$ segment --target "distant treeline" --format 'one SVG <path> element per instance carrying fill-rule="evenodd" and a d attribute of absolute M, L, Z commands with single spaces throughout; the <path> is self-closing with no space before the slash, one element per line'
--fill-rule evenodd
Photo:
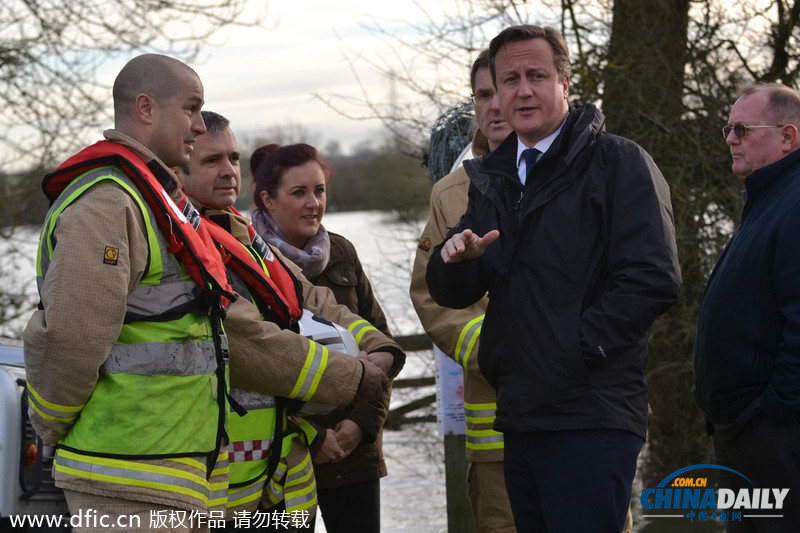
<path fill-rule="evenodd" d="M 400 150 L 387 146 L 379 148 L 364 148 L 350 155 L 338 154 L 326 156 L 333 168 L 333 177 L 328 194 L 328 211 L 379 210 L 395 213 L 402 219 L 408 217 L 417 217 L 427 209 L 430 192 L 430 186 L 427 169 L 423 166 L 421 157 L 409 155 Z M 252 204 L 253 190 L 248 160 L 242 159 L 243 185 L 236 207 L 242 210 L 248 209 Z"/>
<path fill-rule="evenodd" d="M 44 220 L 49 204 L 42 190 L 41 184 L 43 176 L 50 170 L 34 169 L 28 171 L 11 174 L 0 173 L 0 227 L 6 228 L 21 225 L 40 225 Z"/>
<path fill-rule="evenodd" d="M 388 147 L 380 148 L 366 148 L 349 155 L 338 154 L 328 157 L 333 167 L 334 175 L 328 195 L 328 211 L 380 210 L 396 214 L 399 219 L 414 219 L 427 209 L 430 189 L 426 168 L 422 164 L 422 159 Z M 41 185 L 42 177 L 51 169 L 38 169 L 14 174 L 0 174 L 0 228 L 24 224 L 42 224 L 48 208 L 48 202 L 42 191 Z M 248 210 L 252 204 L 253 191 L 248 159 L 242 159 L 243 186 L 236 207 L 242 211 Z M 245 150 L 244 156 L 248 156 L 249 152 Z"/>

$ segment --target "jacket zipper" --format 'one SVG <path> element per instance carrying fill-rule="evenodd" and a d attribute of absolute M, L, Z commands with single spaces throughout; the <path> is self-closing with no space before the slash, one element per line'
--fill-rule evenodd
<path fill-rule="evenodd" d="M 520 227 L 522 220 L 522 213 L 521 208 L 524 198 L 525 194 L 525 190 L 524 188 L 520 190 L 520 195 L 515 205 L 515 212 L 517 216 L 517 226 Z"/>

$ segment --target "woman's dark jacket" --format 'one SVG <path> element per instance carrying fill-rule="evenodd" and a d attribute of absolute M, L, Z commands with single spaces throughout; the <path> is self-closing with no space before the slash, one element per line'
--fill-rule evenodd
<path fill-rule="evenodd" d="M 342 461 L 332 464 L 314 465 L 317 486 L 321 489 L 329 489 L 351 484 L 375 480 L 387 475 L 385 464 L 382 453 L 382 428 L 388 413 L 390 390 L 379 397 L 365 404 L 335 410 L 327 415 L 309 417 L 314 423 L 327 428 L 332 428 L 340 421 L 347 418 L 356 422 L 367 433 L 361 443 Z M 355 249 L 352 243 L 340 235 L 328 232 L 330 240 L 330 259 L 324 271 L 309 281 L 316 285 L 330 288 L 339 304 L 346 306 L 385 334 L 391 336 L 385 316 L 374 295 L 369 281 L 363 270 Z"/>
<path fill-rule="evenodd" d="M 644 369 L 647 359 L 647 332 L 656 317 L 665 312 L 680 296 L 680 277 L 668 185 L 649 155 L 632 141 L 603 132 L 604 116 L 593 104 L 571 109 L 560 135 L 532 169 L 524 187 L 518 179 L 516 162 L 517 136 L 512 134 L 490 155 L 464 163 L 471 180 L 467 213 L 447 237 L 468 228 L 480 235 L 497 228 L 501 236 L 477 259 L 446 266 L 437 248 L 428 265 L 427 280 L 431 294 L 440 305 L 458 308 L 471 304 L 487 292 L 490 297 L 478 350 L 481 371 L 497 392 L 496 430 L 507 431 L 571 430 L 604 428 L 630 431 L 644 438 L 646 433 L 647 391 Z"/>

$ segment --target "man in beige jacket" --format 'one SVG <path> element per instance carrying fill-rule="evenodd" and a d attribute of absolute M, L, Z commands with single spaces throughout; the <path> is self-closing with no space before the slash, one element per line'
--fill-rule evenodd
<path fill-rule="evenodd" d="M 423 231 L 416 253 L 410 290 L 410 295 L 423 327 L 436 346 L 464 368 L 464 402 L 467 426 L 467 450 L 469 495 L 478 533 L 511 533 L 516 531 L 505 487 L 503 471 L 503 435 L 492 428 L 496 406 L 495 391 L 482 376 L 478 367 L 477 357 L 480 329 L 487 303 L 486 297 L 470 307 L 458 310 L 441 307 L 432 300 L 426 284 L 425 273 L 430 253 L 436 245 L 443 241 L 449 229 L 455 225 L 466 210 L 469 179 L 462 166 L 440 179 L 434 186 L 431 194 L 429 219 Z M 495 149 L 511 131 L 510 126 L 502 119 L 490 73 L 488 49 L 478 56 L 472 67 L 470 78 L 477 125 L 472 147 L 473 156 L 478 157 Z"/>
<path fill-rule="evenodd" d="M 170 168 L 187 162 L 196 137 L 206 130 L 200 113 L 204 91 L 198 75 L 184 63 L 166 56 L 146 54 L 129 61 L 114 83 L 115 129 L 105 132 L 106 139 L 76 154 L 45 179 L 44 186 L 52 204 L 42 233 L 37 278 L 41 301 L 23 333 L 32 424 L 45 442 L 58 444 L 53 477 L 65 491 L 72 515 L 84 517 L 77 531 L 104 531 L 116 525 L 128 531 L 206 531 L 223 516 L 228 473 L 226 445 L 228 341 L 230 345 L 231 379 L 239 386 L 271 394 L 335 404 L 348 404 L 353 398 L 370 399 L 388 383 L 385 374 L 369 362 L 325 350 L 312 369 L 304 366 L 307 353 L 318 350 L 313 343 L 296 333 L 266 330 L 257 310 L 231 292 L 224 275 L 224 266 Z M 261 357 L 265 343 L 270 343 L 274 357 Z M 218 322 L 225 316 L 224 331 Z"/>

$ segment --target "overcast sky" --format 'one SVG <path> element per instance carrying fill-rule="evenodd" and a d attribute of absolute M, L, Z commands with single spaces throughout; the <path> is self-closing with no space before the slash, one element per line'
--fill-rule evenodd
<path fill-rule="evenodd" d="M 367 51 L 375 58 L 386 45 L 363 28 L 366 23 L 407 32 L 416 9 L 412 0 L 267 0 L 267 16 L 262 28 L 228 28 L 216 36 L 214 40 L 225 44 L 204 48 L 194 66 L 204 83 L 206 102 L 204 109 L 216 111 L 230 119 L 235 132 L 240 139 L 271 126 L 302 125 L 317 136 L 323 146 L 332 140 L 337 140 L 346 148 L 374 137 L 382 129 L 378 121 L 355 121 L 341 116 L 314 97 L 314 93 L 348 95 L 358 99 L 362 98 L 356 77 L 348 64 L 347 57 L 354 58 L 352 50 Z M 365 64 L 355 71 L 376 98 L 386 101 L 390 91 L 389 82 L 371 73 Z M 108 63 L 99 74 L 103 82 L 111 84 L 127 58 Z M 352 106 L 346 112 L 358 114 L 362 111 Z M 259 9 L 263 13 L 263 2 L 258 1 Z"/>

